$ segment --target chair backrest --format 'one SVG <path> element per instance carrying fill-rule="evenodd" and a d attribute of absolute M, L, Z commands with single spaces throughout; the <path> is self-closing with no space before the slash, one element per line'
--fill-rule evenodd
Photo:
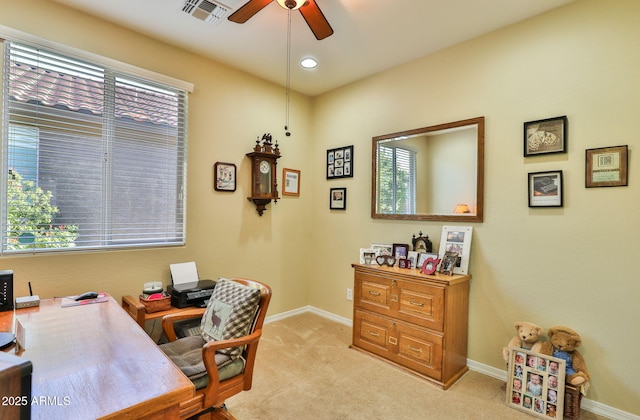
<path fill-rule="evenodd" d="M 261 282 L 253 280 L 241 278 L 231 278 L 231 280 L 252 288 L 257 288 L 261 290 L 259 303 L 258 304 L 258 308 L 254 318 L 254 321 L 250 330 L 250 334 L 258 330 L 262 330 L 267 311 L 272 294 L 271 287 Z M 246 361 L 247 365 L 249 364 L 248 353 L 250 346 L 246 346 L 243 355 Z M 255 359 L 255 354 L 251 362 L 253 369 L 253 363 Z"/>
<path fill-rule="evenodd" d="M 223 404 L 226 399 L 242 391 L 247 391 L 251 389 L 252 385 L 253 371 L 261 332 L 272 293 L 271 287 L 258 281 L 240 278 L 231 278 L 230 280 L 251 287 L 261 289 L 260 298 L 252 327 L 247 337 L 248 338 L 260 330 L 259 336 L 254 338 L 245 345 L 242 355 L 245 361 L 245 366 L 243 372 L 226 380 L 216 383 L 210 380 L 206 388 L 199 390 L 203 395 L 203 406 L 204 408 Z"/>

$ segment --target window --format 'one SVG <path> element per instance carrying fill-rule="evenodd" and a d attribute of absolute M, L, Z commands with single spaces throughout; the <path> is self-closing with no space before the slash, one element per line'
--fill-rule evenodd
<path fill-rule="evenodd" d="M 378 148 L 379 162 L 378 172 L 379 180 L 378 208 L 380 213 L 389 214 L 412 214 L 416 212 L 416 152 L 409 149 L 398 147 L 391 147 L 385 146 L 383 142 Z"/>
<path fill-rule="evenodd" d="M 129 246 L 156 246 L 184 244 L 187 93 L 183 90 L 110 67 L 20 43 L 5 42 L 2 97 L 3 102 L 2 159 L 2 252 L 29 252 L 59 249 L 106 249 Z"/>

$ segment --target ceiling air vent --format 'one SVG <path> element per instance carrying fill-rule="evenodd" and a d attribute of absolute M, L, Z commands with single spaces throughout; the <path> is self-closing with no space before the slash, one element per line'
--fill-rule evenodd
<path fill-rule="evenodd" d="M 230 12 L 230 8 L 221 4 L 207 0 L 185 0 L 182 11 L 198 19 L 215 25 L 220 23 Z"/>

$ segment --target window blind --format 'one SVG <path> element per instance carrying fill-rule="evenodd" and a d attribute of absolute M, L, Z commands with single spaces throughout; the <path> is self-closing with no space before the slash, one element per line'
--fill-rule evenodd
<path fill-rule="evenodd" d="M 378 171 L 379 181 L 378 208 L 380 213 L 391 214 L 413 214 L 416 210 L 416 152 L 412 150 L 399 147 L 389 147 L 382 143 L 378 149 L 378 160 L 379 164 Z"/>
<path fill-rule="evenodd" d="M 187 94 L 184 90 L 72 56 L 23 43 L 5 42 L 3 66 L 3 127 L 2 249 L 3 253 L 66 250 L 108 249 L 121 247 L 179 245 L 185 242 L 185 203 L 187 108 Z"/>

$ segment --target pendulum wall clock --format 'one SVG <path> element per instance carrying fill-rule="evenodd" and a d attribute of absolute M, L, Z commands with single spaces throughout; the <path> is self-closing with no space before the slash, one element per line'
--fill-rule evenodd
<path fill-rule="evenodd" d="M 272 201 L 277 202 L 278 198 L 276 167 L 277 169 L 277 160 L 280 156 L 278 144 L 273 145 L 271 141 L 272 138 L 270 134 L 264 134 L 261 139 L 257 139 L 253 152 L 246 154 L 251 160 L 251 196 L 246 198 L 255 204 L 260 217 L 266 209 L 266 205 Z"/>

